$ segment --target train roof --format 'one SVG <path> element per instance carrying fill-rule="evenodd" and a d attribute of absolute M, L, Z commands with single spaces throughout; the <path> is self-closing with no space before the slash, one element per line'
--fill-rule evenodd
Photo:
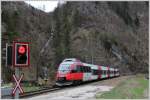
<path fill-rule="evenodd" d="M 60 64 L 73 64 L 75 63 L 71 61 L 69 62 L 63 62 Z"/>
<path fill-rule="evenodd" d="M 67 58 L 63 60 L 61 64 L 68 64 L 81 63 L 85 66 L 88 66 L 94 68 L 97 66 L 101 66 L 100 65 L 96 65 L 92 64 L 84 63 L 79 60 L 75 58 Z M 108 66 L 102 66 L 100 67 L 104 70 L 107 70 L 108 68 Z M 110 70 L 114 70 L 119 71 L 117 70 L 119 69 L 115 68 L 110 67 Z"/>
<path fill-rule="evenodd" d="M 67 58 L 62 61 L 64 62 L 79 62 L 81 61 L 75 58 Z"/>
<path fill-rule="evenodd" d="M 61 63 L 62 64 L 72 64 L 77 63 L 81 63 L 81 61 L 75 58 L 68 58 L 64 59 Z"/>

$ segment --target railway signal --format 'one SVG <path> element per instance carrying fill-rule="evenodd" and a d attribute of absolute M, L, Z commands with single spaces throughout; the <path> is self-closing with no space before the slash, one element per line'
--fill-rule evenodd
<path fill-rule="evenodd" d="M 12 53 L 13 48 L 12 45 L 10 45 L 6 44 L 6 66 L 12 66 L 12 55 L 13 51 Z"/>
<path fill-rule="evenodd" d="M 29 43 L 27 42 L 15 42 L 14 40 L 13 45 L 13 66 L 16 67 L 15 70 L 15 75 L 13 75 L 13 79 L 14 78 L 16 82 L 16 86 L 13 91 L 12 93 L 14 97 L 15 95 L 15 99 L 18 99 L 19 97 L 19 91 L 20 89 L 20 93 L 23 93 L 23 90 L 20 86 L 20 82 L 23 76 L 22 74 L 19 80 L 16 79 L 19 78 L 19 67 L 25 67 L 29 66 L 30 62 L 30 56 L 29 52 L 30 54 L 29 47 Z M 18 89 L 19 87 L 19 90 Z"/>
<path fill-rule="evenodd" d="M 20 67 L 29 66 L 29 59 L 30 61 L 29 52 L 29 43 L 27 42 L 14 42 L 14 66 L 16 67 Z"/>

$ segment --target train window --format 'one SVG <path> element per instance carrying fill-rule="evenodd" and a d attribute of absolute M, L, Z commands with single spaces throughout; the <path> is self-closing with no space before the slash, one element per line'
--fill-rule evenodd
<path fill-rule="evenodd" d="M 103 74 L 105 74 L 105 71 L 103 69 Z"/>
<path fill-rule="evenodd" d="M 94 70 L 92 68 L 92 73 L 94 76 Z"/>
<path fill-rule="evenodd" d="M 93 70 L 93 75 L 96 75 L 96 70 Z"/>
<path fill-rule="evenodd" d="M 84 70 L 83 66 L 80 66 L 80 71 L 83 72 L 84 72 Z"/>
<path fill-rule="evenodd" d="M 88 72 L 91 72 L 91 68 L 90 67 L 86 67 L 88 68 Z"/>
<path fill-rule="evenodd" d="M 89 72 L 89 67 L 86 66 L 86 72 Z"/>
<path fill-rule="evenodd" d="M 96 70 L 93 70 L 93 74 L 96 75 L 97 75 L 96 72 Z"/>
<path fill-rule="evenodd" d="M 81 66 L 81 72 L 84 72 L 85 68 L 84 70 L 84 66 Z"/>
<path fill-rule="evenodd" d="M 89 67 L 87 67 L 87 72 L 90 72 Z"/>
<path fill-rule="evenodd" d="M 77 72 L 84 72 L 85 70 L 84 66 L 82 66 L 78 65 L 77 68 Z"/>
<path fill-rule="evenodd" d="M 102 70 L 99 70 L 99 74 L 102 74 Z"/>
<path fill-rule="evenodd" d="M 105 75 L 105 70 L 103 70 L 103 74 Z"/>
<path fill-rule="evenodd" d="M 85 72 L 87 72 L 87 67 L 83 66 L 85 67 Z"/>
<path fill-rule="evenodd" d="M 83 68 L 83 72 L 86 72 L 86 69 L 84 65 Z"/>
<path fill-rule="evenodd" d="M 86 70 L 86 72 L 88 72 L 88 68 L 89 67 L 85 66 Z"/>
<path fill-rule="evenodd" d="M 81 66 L 77 66 L 77 72 L 80 72 L 81 70 Z"/>
<path fill-rule="evenodd" d="M 93 75 L 98 75 L 98 70 L 93 69 L 92 72 Z"/>
<path fill-rule="evenodd" d="M 84 72 L 86 72 L 86 67 L 84 65 Z"/>
<path fill-rule="evenodd" d="M 86 69 L 84 65 L 83 68 L 83 72 L 86 72 Z"/>
<path fill-rule="evenodd" d="M 92 68 L 91 73 L 94 74 L 94 70 Z"/>
<path fill-rule="evenodd" d="M 66 64 L 62 64 L 62 66 L 61 64 L 58 70 L 61 71 L 65 71 L 63 70 L 67 71 L 71 69 L 69 69 L 70 67 L 70 65 Z"/>
<path fill-rule="evenodd" d="M 106 75 L 106 70 L 104 70 L 104 75 Z"/>
<path fill-rule="evenodd" d="M 83 70 L 82 66 L 78 66 L 78 72 L 82 72 L 82 68 Z"/>
<path fill-rule="evenodd" d="M 97 69 L 96 72 L 97 76 L 99 73 L 99 71 Z"/>
<path fill-rule="evenodd" d="M 99 70 L 96 70 L 97 76 L 99 74 Z"/>
<path fill-rule="evenodd" d="M 90 67 L 86 66 L 84 66 L 84 72 L 91 72 L 91 71 Z"/>

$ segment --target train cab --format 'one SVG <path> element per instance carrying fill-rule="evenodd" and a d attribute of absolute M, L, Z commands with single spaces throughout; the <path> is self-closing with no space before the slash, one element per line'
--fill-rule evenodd
<path fill-rule="evenodd" d="M 77 59 L 73 58 L 70 58 L 68 59 L 63 60 L 61 64 L 59 66 L 56 77 L 56 85 L 60 86 L 63 85 L 71 85 L 76 78 L 80 78 L 78 77 L 82 75 L 79 75 L 79 72 L 77 75 L 77 67 L 76 66 L 82 63 Z"/>

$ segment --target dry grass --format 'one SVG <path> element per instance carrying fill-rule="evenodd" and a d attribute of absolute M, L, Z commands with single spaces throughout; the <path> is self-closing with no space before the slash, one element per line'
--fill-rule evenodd
<path fill-rule="evenodd" d="M 102 96 L 100 93 L 96 94 L 96 98 L 113 99 L 141 99 L 148 98 L 146 94 L 148 94 L 148 93 L 144 91 L 148 89 L 148 83 L 149 85 L 148 79 L 147 81 L 144 77 L 144 75 L 138 75 L 136 76 L 132 76 L 127 79 L 122 81 L 122 82 L 117 85 L 116 86 L 116 87 L 111 90 L 111 91 L 103 93 Z"/>

